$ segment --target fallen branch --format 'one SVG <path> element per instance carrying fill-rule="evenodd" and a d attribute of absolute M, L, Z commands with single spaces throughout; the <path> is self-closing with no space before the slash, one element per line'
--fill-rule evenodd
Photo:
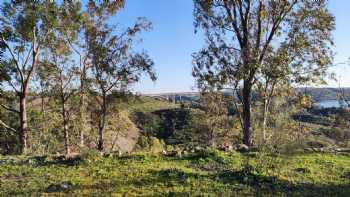
<path fill-rule="evenodd" d="M 0 125 L 9 130 L 15 132 L 17 132 L 17 130 L 9 126 L 1 120 L 0 121 Z"/>

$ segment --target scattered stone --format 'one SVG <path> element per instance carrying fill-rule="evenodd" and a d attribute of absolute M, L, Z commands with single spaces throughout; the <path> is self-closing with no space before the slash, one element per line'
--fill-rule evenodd
<path fill-rule="evenodd" d="M 184 150 L 191 151 L 192 151 L 194 147 L 191 145 L 189 145 L 185 147 Z"/>
<path fill-rule="evenodd" d="M 311 134 L 317 136 L 321 136 L 322 134 L 322 132 L 318 131 L 312 131 Z"/>
<path fill-rule="evenodd" d="M 337 148 L 336 147 L 335 152 L 339 152 L 350 153 L 350 148 Z"/>
<path fill-rule="evenodd" d="M 62 182 L 64 183 L 56 184 L 52 184 L 49 186 L 48 187 L 46 190 L 49 194 L 50 193 L 60 192 L 72 189 L 73 185 L 71 182 Z"/>
<path fill-rule="evenodd" d="M 323 148 L 304 148 L 305 153 L 306 152 L 310 152 L 325 153 L 350 153 L 350 148 L 327 148 L 321 147 Z"/>
<path fill-rule="evenodd" d="M 203 149 L 201 148 L 203 147 L 197 146 L 193 149 L 196 151 L 199 151 Z"/>
<path fill-rule="evenodd" d="M 229 151 L 233 151 L 234 149 L 232 145 L 228 145 L 226 150 Z"/>
<path fill-rule="evenodd" d="M 297 168 L 293 170 L 299 173 L 305 174 L 306 173 L 310 173 L 310 170 L 306 168 Z"/>
<path fill-rule="evenodd" d="M 310 141 L 306 143 L 309 147 L 316 148 L 323 148 L 327 146 L 321 142 L 315 141 Z"/>
<path fill-rule="evenodd" d="M 177 156 L 177 151 L 169 151 L 165 153 L 165 156 L 173 157 Z"/>
<path fill-rule="evenodd" d="M 249 151 L 249 147 L 247 145 L 243 144 L 239 144 L 237 145 L 236 146 L 236 150 L 240 152 L 248 152 Z"/>
<path fill-rule="evenodd" d="M 313 148 L 313 152 L 321 152 L 319 153 L 327 152 L 326 149 L 322 148 Z"/>
<path fill-rule="evenodd" d="M 225 151 L 226 152 L 230 152 L 234 150 L 234 148 L 231 144 L 225 143 L 227 144 L 222 144 L 218 146 L 218 150 Z"/>
<path fill-rule="evenodd" d="M 28 158 L 28 164 L 32 164 L 32 165 L 36 164 L 36 160 L 34 158 L 30 158 L 29 160 Z"/>
<path fill-rule="evenodd" d="M 307 152 L 313 152 L 313 149 L 311 148 L 305 148 L 304 151 Z"/>
<path fill-rule="evenodd" d="M 182 152 L 179 150 L 173 150 L 175 151 L 170 151 L 166 152 L 168 151 L 163 151 L 162 155 L 169 157 L 181 157 L 182 156 Z M 184 150 L 183 152 L 185 152 Z"/>

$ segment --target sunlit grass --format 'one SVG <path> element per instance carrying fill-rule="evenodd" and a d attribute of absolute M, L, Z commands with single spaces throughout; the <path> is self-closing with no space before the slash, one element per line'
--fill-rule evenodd
<path fill-rule="evenodd" d="M 237 153 L 227 153 L 215 151 L 203 151 L 179 158 L 175 157 L 156 156 L 140 153 L 122 157 L 111 155 L 102 157 L 97 154 L 93 154 L 69 161 L 46 158 L 42 159 L 31 157 L 1 157 L 0 172 L 0 190 L 1 196 L 32 196 L 45 194 L 50 195 L 63 195 L 84 196 L 89 195 L 108 196 L 112 195 L 141 196 L 187 196 L 200 195 L 215 196 L 219 194 L 224 196 L 239 195 L 255 196 L 259 194 L 267 196 L 346 196 L 350 191 L 350 155 L 314 154 L 305 154 L 279 158 L 272 158 L 268 156 L 248 155 Z M 62 183 L 69 185 L 68 189 L 60 188 L 51 192 L 49 188 Z M 268 161 L 275 162 L 272 166 Z"/>

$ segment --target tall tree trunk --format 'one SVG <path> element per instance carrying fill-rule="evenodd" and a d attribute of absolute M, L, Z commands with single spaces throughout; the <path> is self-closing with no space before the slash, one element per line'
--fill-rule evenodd
<path fill-rule="evenodd" d="M 244 140 L 244 144 L 250 147 L 253 145 L 252 138 L 252 133 L 253 133 L 251 125 L 251 85 L 250 81 L 246 80 L 244 81 L 243 94 L 243 99 L 242 97 L 243 103 L 243 111 L 242 115 L 243 121 L 243 128 Z"/>
<path fill-rule="evenodd" d="M 98 145 L 98 149 L 99 151 L 103 151 L 104 149 L 104 142 L 103 137 L 104 125 L 103 127 L 101 122 L 99 128 L 99 134 Z"/>
<path fill-rule="evenodd" d="M 71 154 L 70 153 L 70 149 L 69 138 L 68 121 L 67 118 L 64 118 L 64 130 L 65 146 L 65 150 L 67 155 Z"/>
<path fill-rule="evenodd" d="M 267 99 L 264 99 L 263 106 L 264 104 L 263 115 L 263 124 L 262 126 L 263 134 L 262 138 L 263 136 L 263 142 L 267 141 L 266 140 L 266 127 L 267 123 L 268 109 L 268 104 Z"/>
<path fill-rule="evenodd" d="M 41 148 L 42 142 L 42 138 L 44 135 L 46 128 L 46 123 L 45 123 L 46 121 L 44 120 L 46 116 L 45 113 L 45 97 L 43 83 L 41 82 L 41 111 L 41 127 L 39 135 L 39 144 Z"/>
<path fill-rule="evenodd" d="M 86 133 L 87 123 L 87 119 L 86 114 L 87 110 L 86 101 L 86 88 L 85 90 L 86 71 L 85 66 L 80 76 L 80 94 L 79 113 L 80 121 L 79 130 L 80 142 L 80 146 L 83 147 L 85 142 L 84 137 Z"/>
<path fill-rule="evenodd" d="M 209 146 L 211 147 L 215 147 L 216 144 L 215 141 L 214 133 L 214 129 L 210 129 L 209 137 L 208 142 L 209 140 Z"/>
<path fill-rule="evenodd" d="M 65 88 L 63 73 L 62 69 L 61 71 L 60 69 L 59 74 L 60 90 L 61 108 L 61 113 L 63 121 L 63 131 L 64 137 L 65 149 L 66 155 L 69 155 L 70 153 L 69 133 L 68 122 L 69 124 L 69 118 L 68 111 L 66 105 L 67 100 L 69 96 L 66 96 L 64 86 Z"/>
<path fill-rule="evenodd" d="M 62 102 L 62 110 L 63 124 L 63 128 L 65 144 L 65 149 L 66 155 L 69 155 L 70 153 L 70 147 L 69 138 L 69 134 L 68 121 L 69 123 L 68 114 L 66 108 L 65 100 L 66 99 L 62 98 L 64 100 L 60 101 Z"/>
<path fill-rule="evenodd" d="M 268 92 L 268 83 L 266 84 L 265 91 L 264 102 L 263 121 L 263 142 L 266 142 L 267 138 L 266 133 L 267 124 L 267 120 L 269 115 L 269 110 L 271 102 L 274 93 L 276 82 L 277 84 L 277 79 L 275 79 L 272 83 L 270 90 L 270 92 Z"/>
<path fill-rule="evenodd" d="M 22 79 L 21 83 L 22 87 L 20 95 L 20 133 L 21 153 L 27 153 L 28 145 L 28 132 L 29 132 L 27 120 L 27 108 L 26 104 L 28 92 L 29 85 L 32 75 L 35 70 L 37 65 L 38 55 L 38 50 L 35 29 L 33 29 L 33 38 L 32 45 L 33 49 L 32 54 L 32 64 L 28 72 L 26 79 L 23 78 L 23 72 L 26 70 L 20 71 L 22 74 Z"/>
<path fill-rule="evenodd" d="M 100 116 L 99 127 L 99 132 L 98 149 L 99 151 L 103 151 L 104 149 L 104 133 L 106 118 L 107 109 L 106 102 L 106 94 L 104 91 L 102 94 L 102 103 Z"/>
<path fill-rule="evenodd" d="M 26 104 L 27 94 L 25 90 L 21 95 L 20 98 L 20 111 L 19 109 L 20 115 L 20 142 L 21 148 L 20 146 L 20 151 L 22 154 L 26 154 L 27 153 L 28 145 L 27 138 L 28 140 L 28 134 L 27 115 L 27 108 Z"/>

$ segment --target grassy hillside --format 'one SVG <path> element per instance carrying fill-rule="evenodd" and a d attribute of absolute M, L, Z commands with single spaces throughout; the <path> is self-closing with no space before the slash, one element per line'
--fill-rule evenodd
<path fill-rule="evenodd" d="M 308 153 L 301 153 L 289 155 L 269 154 L 263 151 L 246 153 L 234 152 L 225 152 L 209 149 L 197 149 L 193 147 L 188 150 L 180 150 L 181 154 L 175 154 L 171 156 L 151 154 L 155 146 L 157 153 L 169 147 L 178 152 L 177 145 L 164 147 L 158 140 L 170 144 L 178 144 L 168 142 L 187 142 L 185 137 L 191 133 L 191 139 L 199 140 L 200 134 L 195 132 L 193 118 L 199 116 L 200 110 L 188 108 L 174 103 L 143 96 L 133 97 L 115 107 L 119 110 L 126 112 L 139 128 L 143 137 L 149 140 L 147 147 L 139 150 L 144 151 L 121 155 L 112 153 L 102 156 L 96 151 L 87 152 L 70 159 L 58 156 L 0 156 L 0 196 L 147 196 L 311 196 L 347 196 L 350 192 L 350 154 Z M 302 123 L 306 130 L 311 130 L 304 142 L 312 142 L 318 146 L 335 146 L 337 142 L 341 142 L 346 138 L 339 140 L 333 133 L 331 116 L 322 115 L 318 111 L 305 113 L 293 118 L 297 119 L 302 116 Z M 154 146 L 153 140 L 158 141 Z"/>
<path fill-rule="evenodd" d="M 227 153 L 210 150 L 204 150 L 192 153 L 180 157 L 155 156 L 138 153 L 127 156 L 108 155 L 101 157 L 95 152 L 75 159 L 67 160 L 57 158 L 41 157 L 1 157 L 0 162 L 0 196 L 67 196 L 108 196 L 112 195 L 120 196 L 236 196 L 347 196 L 350 192 L 350 155 L 308 154 L 296 155 L 285 157 L 273 157 L 258 153 L 243 154 L 236 152 Z"/>
<path fill-rule="evenodd" d="M 155 99 L 151 97 L 143 96 L 139 97 L 135 97 L 131 102 L 129 101 L 128 103 L 124 103 L 124 107 L 128 109 L 129 111 L 134 112 L 142 112 L 144 113 L 151 112 L 159 110 L 170 109 L 178 108 L 179 106 L 179 104 L 177 104 L 163 100 Z"/>

